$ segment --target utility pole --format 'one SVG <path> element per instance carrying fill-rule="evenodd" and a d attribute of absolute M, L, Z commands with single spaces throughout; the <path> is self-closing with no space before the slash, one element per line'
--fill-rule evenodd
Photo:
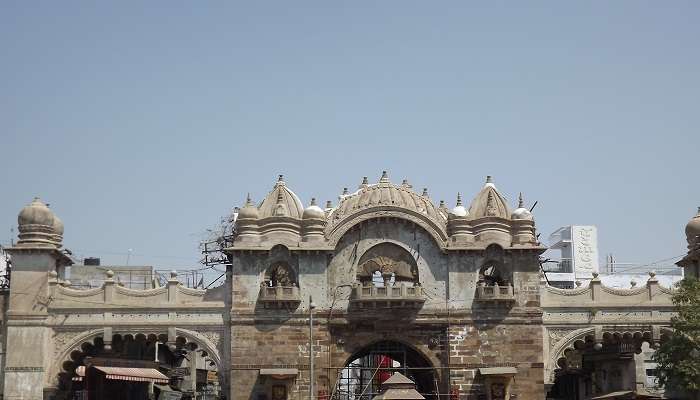
<path fill-rule="evenodd" d="M 309 400 L 314 400 L 314 363 L 313 340 L 313 316 L 315 305 L 313 302 L 311 294 L 309 297 L 309 311 L 310 315 L 309 322 L 309 352 L 310 358 L 309 367 L 310 371 L 309 394 Z"/>

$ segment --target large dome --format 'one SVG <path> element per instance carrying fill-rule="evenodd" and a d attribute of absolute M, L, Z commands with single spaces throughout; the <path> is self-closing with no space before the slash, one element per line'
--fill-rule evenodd
<path fill-rule="evenodd" d="M 337 223 L 348 216 L 363 210 L 378 207 L 399 208 L 423 215 L 432 220 L 440 226 L 444 226 L 445 222 L 445 218 L 443 214 L 433 203 L 428 196 L 419 195 L 412 190 L 410 186 L 405 184 L 400 186 L 395 185 L 391 183 L 385 171 L 377 184 L 367 184 L 363 182 L 359 190 L 354 193 L 341 196 L 340 202 L 331 215 L 332 219 L 331 223 Z"/>

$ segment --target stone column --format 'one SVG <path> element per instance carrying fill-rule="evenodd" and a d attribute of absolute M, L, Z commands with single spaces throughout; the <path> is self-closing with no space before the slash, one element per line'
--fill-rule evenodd
<path fill-rule="evenodd" d="M 56 270 L 70 263 L 70 259 L 58 250 L 54 248 L 27 246 L 18 246 L 7 250 L 13 259 L 12 284 L 9 297 L 9 307 L 7 313 L 7 332 L 4 392 L 4 399 L 44 399 L 55 391 L 55 377 L 46 376 L 54 361 L 51 353 L 52 345 L 52 329 L 46 326 L 48 315 L 48 308 L 51 302 L 49 280 L 56 281 Z M 50 387 L 45 387 L 48 381 Z"/>

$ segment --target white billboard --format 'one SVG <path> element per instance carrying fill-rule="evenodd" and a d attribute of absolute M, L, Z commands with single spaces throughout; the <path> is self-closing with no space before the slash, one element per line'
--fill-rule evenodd
<path fill-rule="evenodd" d="M 592 279 L 592 272 L 599 272 L 598 252 L 597 241 L 597 231 L 595 226 L 572 226 L 572 236 L 574 269 L 576 278 Z"/>

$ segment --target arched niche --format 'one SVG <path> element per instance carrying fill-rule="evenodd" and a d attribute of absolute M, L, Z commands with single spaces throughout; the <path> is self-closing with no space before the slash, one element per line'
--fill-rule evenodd
<path fill-rule="evenodd" d="M 286 261 L 274 261 L 264 272 L 264 286 L 271 287 L 289 287 L 298 286 L 298 278 L 293 268 Z"/>
<path fill-rule="evenodd" d="M 477 284 L 480 286 L 492 286 L 496 285 L 501 286 L 507 286 L 512 285 L 513 279 L 511 270 L 505 266 L 505 251 L 499 244 L 490 244 L 484 251 L 484 258 L 479 268 Z"/>
<path fill-rule="evenodd" d="M 412 285 L 416 285 L 420 283 L 417 263 L 414 257 L 405 249 L 393 243 L 385 242 L 376 245 L 368 249 L 359 259 L 356 276 L 358 281 L 364 285 L 368 285 L 378 276 L 382 279 L 384 286 L 396 283 L 407 283 Z"/>

